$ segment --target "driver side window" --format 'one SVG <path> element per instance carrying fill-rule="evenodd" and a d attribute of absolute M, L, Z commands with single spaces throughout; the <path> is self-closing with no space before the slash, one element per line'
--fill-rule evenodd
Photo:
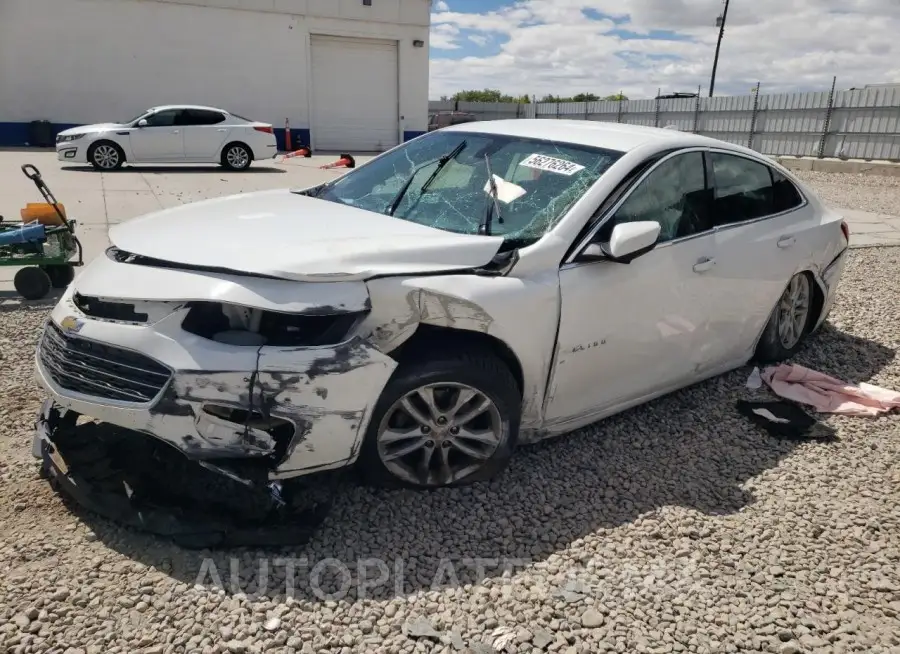
<path fill-rule="evenodd" d="M 712 192 L 707 185 L 703 154 L 699 152 L 689 152 L 672 157 L 660 164 L 632 192 L 598 234 L 600 242 L 608 241 L 615 226 L 622 223 L 645 221 L 657 222 L 661 228 L 658 244 L 707 231 L 713 228 L 711 213 Z"/>
<path fill-rule="evenodd" d="M 180 110 L 167 110 L 165 111 L 161 111 L 152 115 L 147 118 L 148 126 L 153 127 L 170 127 L 176 125 L 176 119 L 181 112 Z"/>

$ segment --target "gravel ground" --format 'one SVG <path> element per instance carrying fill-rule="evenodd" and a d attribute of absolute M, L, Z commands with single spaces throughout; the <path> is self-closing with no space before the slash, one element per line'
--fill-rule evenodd
<path fill-rule="evenodd" d="M 495 482 L 467 489 L 434 493 L 376 492 L 344 484 L 331 515 L 308 546 L 278 553 L 296 568 L 260 552 L 188 552 L 89 516 L 75 517 L 39 477 L 27 447 L 40 397 L 32 380 L 32 346 L 47 309 L 0 309 L 0 350 L 4 371 L 0 404 L 0 652 L 167 654 L 174 652 L 659 652 L 900 653 L 900 415 L 871 419 L 832 417 L 826 421 L 840 439 L 832 443 L 779 441 L 756 430 L 734 410 L 734 400 L 746 396 L 747 368 L 673 395 L 557 441 L 520 451 L 508 472 Z M 853 251 L 829 325 L 803 351 L 798 361 L 843 378 L 900 388 L 898 307 L 900 303 L 900 248 Z"/>
<path fill-rule="evenodd" d="M 817 190 L 822 199 L 827 203 L 839 208 L 852 209 L 895 216 L 900 216 L 900 178 L 860 174 L 832 173 L 794 170 L 794 174 Z"/>

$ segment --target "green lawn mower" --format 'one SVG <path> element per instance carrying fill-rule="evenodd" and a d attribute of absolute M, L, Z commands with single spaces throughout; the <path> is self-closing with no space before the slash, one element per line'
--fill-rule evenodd
<path fill-rule="evenodd" d="M 74 267 L 83 265 L 82 245 L 75 235 L 75 221 L 67 219 L 64 206 L 58 202 L 44 181 L 38 169 L 29 163 L 21 166 L 23 174 L 34 182 L 46 203 L 29 203 L 21 211 L 21 222 L 7 223 L 0 215 L 0 266 L 12 266 L 21 268 L 14 276 L 14 287 L 18 294 L 26 300 L 37 300 L 46 297 L 52 288 L 65 288 L 74 279 Z M 71 261 L 76 254 L 77 260 Z"/>

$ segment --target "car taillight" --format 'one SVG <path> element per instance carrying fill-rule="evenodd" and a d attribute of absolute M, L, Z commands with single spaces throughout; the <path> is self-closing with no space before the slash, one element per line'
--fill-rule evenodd
<path fill-rule="evenodd" d="M 850 232 L 849 227 L 846 221 L 842 221 L 841 224 L 841 230 L 844 236 L 848 243 L 849 243 L 850 237 Z"/>
<path fill-rule="evenodd" d="M 270 134 L 274 133 L 273 132 L 273 127 L 271 126 L 256 126 L 253 128 L 257 131 L 258 131 Z"/>

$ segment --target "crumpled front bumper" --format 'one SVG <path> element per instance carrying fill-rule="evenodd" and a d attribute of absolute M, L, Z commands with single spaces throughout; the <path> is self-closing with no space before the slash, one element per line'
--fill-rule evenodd
<path fill-rule="evenodd" d="M 73 284 L 52 313 L 36 350 L 36 377 L 56 405 L 91 418 L 158 438 L 181 450 L 188 458 L 216 465 L 218 461 L 252 460 L 265 467 L 269 479 L 283 479 L 348 465 L 355 460 L 375 404 L 397 363 L 357 337 L 331 347 L 300 348 L 235 346 L 214 342 L 184 331 L 180 326 L 187 310 L 176 307 L 157 321 L 139 325 L 87 317 L 73 302 Z M 275 433 L 227 420 L 206 410 L 211 406 L 244 410 L 292 426 Z"/>
<path fill-rule="evenodd" d="M 35 424 L 34 455 L 42 461 L 41 471 L 54 488 L 90 511 L 121 524 L 171 539 L 185 548 L 294 546 L 306 543 L 327 514 L 331 502 L 310 488 L 302 492 L 283 493 L 279 481 L 262 486 L 249 486 L 207 470 L 181 456 L 161 441 L 137 433 L 123 440 L 118 428 L 96 423 L 77 425 L 77 416 L 45 400 Z"/>

